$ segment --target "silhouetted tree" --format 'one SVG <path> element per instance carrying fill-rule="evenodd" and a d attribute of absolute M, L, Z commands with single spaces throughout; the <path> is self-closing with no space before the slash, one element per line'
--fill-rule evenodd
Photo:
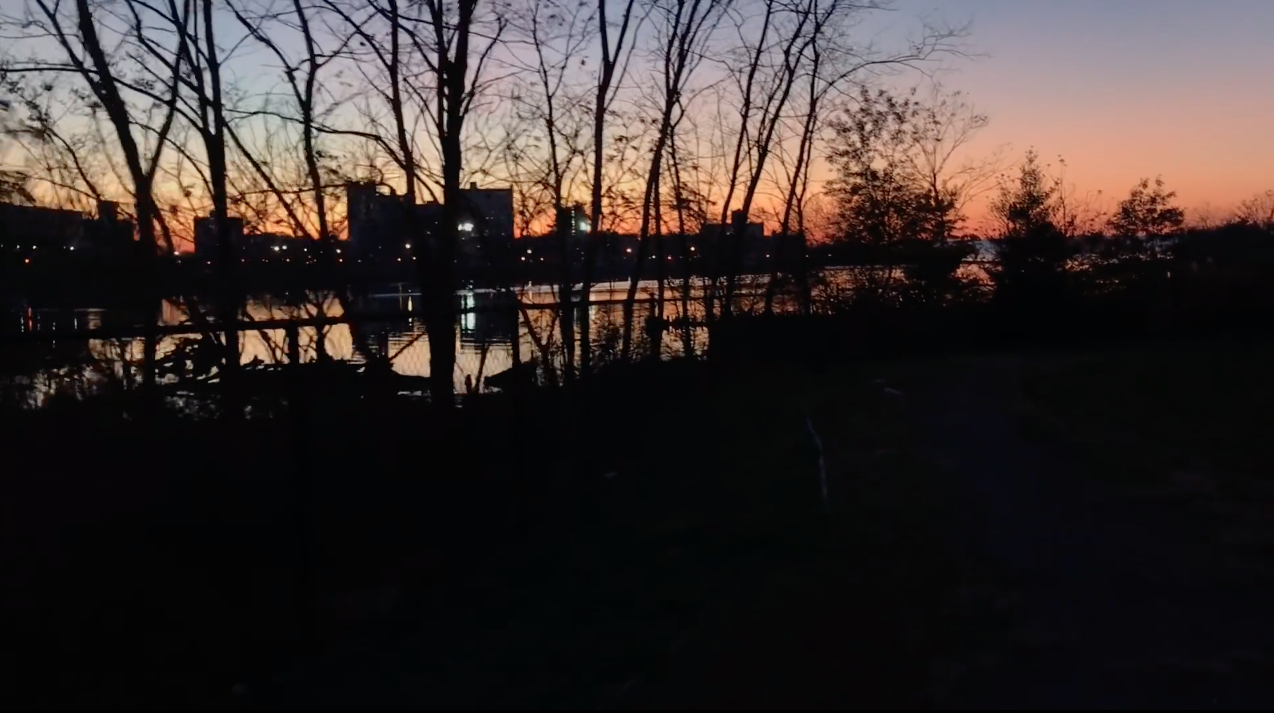
<path fill-rule="evenodd" d="M 1235 219 L 1241 222 L 1264 227 L 1269 230 L 1274 230 L 1274 190 L 1269 190 L 1241 202 L 1235 212 Z"/>
<path fill-rule="evenodd" d="M 5 79 L 2 66 L 0 68 L 0 202 L 21 203 L 33 204 L 35 200 L 28 188 L 29 178 L 25 172 L 8 168 L 8 139 L 15 131 L 15 122 L 11 119 L 12 101 L 4 96 Z"/>
<path fill-rule="evenodd" d="M 632 324 L 637 293 L 650 243 L 655 207 L 660 197 L 657 191 L 669 140 L 681 115 L 683 95 L 692 76 L 707 55 L 708 44 L 724 12 L 731 4 L 731 0 L 657 0 L 651 4 L 661 75 L 658 85 L 657 116 L 653 121 L 657 128 L 642 200 L 638 244 L 623 308 L 624 320 L 621 348 L 623 359 L 630 359 L 632 352 Z"/>
<path fill-rule="evenodd" d="M 834 133 L 829 157 L 838 171 L 828 190 L 838 203 L 838 236 L 869 265 L 867 286 L 875 297 L 896 296 L 895 284 L 904 274 L 921 290 L 914 295 L 941 301 L 945 292 L 955 288 L 954 273 L 968 252 L 963 246 L 948 246 L 949 238 L 957 237 L 964 218 L 959 208 L 965 198 L 967 182 L 948 181 L 946 166 L 955 149 L 947 137 L 969 131 L 962 113 L 953 113 L 946 104 L 925 104 L 914 99 L 914 93 L 901 96 L 862 89 L 856 107 L 831 122 Z"/>
<path fill-rule="evenodd" d="M 582 304 L 580 314 L 580 371 L 587 375 L 591 369 L 592 352 L 591 329 L 591 290 L 603 219 L 603 203 L 605 175 L 606 122 L 618 87 L 623 83 L 636 42 L 632 36 L 644 19 L 644 15 L 634 22 L 635 0 L 625 0 L 617 25 L 612 33 L 612 20 L 608 21 L 607 9 L 608 0 L 596 0 L 599 48 L 599 55 L 596 64 L 596 88 L 592 110 L 592 155 L 590 204 L 590 224 L 584 251 L 582 278 Z M 626 145 L 620 152 L 627 153 Z"/>
<path fill-rule="evenodd" d="M 1152 186 L 1149 179 L 1144 178 L 1130 190 L 1129 196 L 1119 203 L 1116 212 L 1109 221 L 1110 228 L 1117 235 L 1131 237 L 1161 237 L 1173 234 L 1181 229 L 1184 223 L 1184 211 L 1171 203 L 1176 196 L 1175 191 L 1166 191 L 1163 178 L 1156 178 Z"/>
<path fill-rule="evenodd" d="M 1069 283 L 1068 262 L 1073 254 L 1072 245 L 1055 223 L 1056 209 L 1056 185 L 1047 175 L 1035 151 L 1031 149 L 1020 167 L 1016 181 L 1001 182 L 999 195 L 991 202 L 991 213 L 1001 222 L 1001 233 L 995 245 L 998 264 L 991 274 L 995 284 L 997 300 L 1014 310 L 1053 310 L 1066 300 Z"/>
<path fill-rule="evenodd" d="M 572 185 L 583 171 L 588 131 L 588 105 L 585 87 L 574 80 L 574 71 L 584 59 L 583 54 L 597 30 L 594 24 L 597 9 L 586 3 L 555 0 L 532 0 L 513 15 L 510 42 L 515 46 L 525 46 L 527 62 L 521 69 L 532 79 L 516 82 L 513 96 L 518 124 L 526 128 L 517 132 L 507 155 L 516 159 L 513 166 L 522 168 L 523 180 L 544 197 L 539 202 L 552 210 L 560 273 L 557 296 L 563 310 L 558 322 L 564 353 L 563 378 L 568 384 L 575 375 L 575 334 L 574 285 L 577 279 L 572 236 L 579 234 L 579 225 L 557 225 L 557 217 L 572 200 Z"/>

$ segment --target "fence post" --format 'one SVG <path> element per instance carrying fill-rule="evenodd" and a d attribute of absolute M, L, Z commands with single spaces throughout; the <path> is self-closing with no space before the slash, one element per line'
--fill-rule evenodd
<path fill-rule="evenodd" d="M 326 347 L 326 326 L 322 321 L 315 324 L 315 340 L 316 360 L 319 364 L 326 362 L 328 358 Z"/>
<path fill-rule="evenodd" d="M 294 322 L 290 322 L 285 329 L 287 346 L 288 360 L 290 366 L 299 366 L 301 362 L 300 335 L 299 326 Z"/>

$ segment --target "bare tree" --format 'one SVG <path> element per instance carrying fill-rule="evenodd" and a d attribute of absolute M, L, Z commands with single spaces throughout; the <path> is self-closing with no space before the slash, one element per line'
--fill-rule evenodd
<path fill-rule="evenodd" d="M 828 45 L 834 41 L 838 70 L 831 87 L 841 85 L 860 75 L 923 67 L 933 59 L 961 52 L 960 42 L 967 34 L 967 28 L 941 25 L 924 25 L 920 36 L 901 52 L 884 52 L 872 45 L 853 46 L 848 29 L 872 12 L 889 9 L 889 3 L 873 1 L 862 3 L 833 0 L 802 0 L 775 8 L 774 14 L 783 28 L 772 45 L 758 40 L 753 58 L 744 74 L 737 68 L 733 74 L 745 76 L 741 83 L 744 99 L 736 151 L 722 212 L 723 231 L 733 242 L 719 253 L 725 256 L 725 285 L 721 308 L 722 315 L 729 316 L 742 252 L 742 231 L 766 171 L 778 128 L 788 115 L 788 105 L 797 84 L 817 56 L 820 68 Z M 810 101 L 814 110 L 807 113 L 811 131 L 818 125 L 815 116 L 820 98 Z M 745 185 L 737 210 L 733 210 L 734 185 Z M 745 165 L 749 171 L 745 181 L 739 171 Z M 706 307 L 710 319 L 713 312 L 710 302 Z M 738 216 L 740 220 L 731 219 L 727 230 L 727 217 Z M 810 96 L 820 97 L 816 87 Z"/>
<path fill-rule="evenodd" d="M 352 37 L 348 35 L 335 41 L 330 49 L 322 47 L 313 26 L 317 11 L 300 0 L 291 0 L 288 7 L 277 9 L 274 1 L 252 13 L 247 9 L 228 2 L 228 7 L 245 31 L 277 58 L 296 110 L 295 123 L 299 124 L 301 152 L 310 204 L 296 204 L 283 194 L 289 183 L 270 179 L 270 187 L 284 207 L 294 232 L 301 236 L 329 243 L 335 237 L 327 194 L 332 180 L 324 178 L 334 173 L 324 162 L 325 154 L 320 147 L 319 122 L 319 78 L 324 69 L 339 57 Z M 299 57 L 293 57 L 276 41 L 281 31 L 298 35 L 303 52 Z M 314 228 L 306 218 L 312 210 Z M 258 162 L 255 168 L 267 168 Z"/>
<path fill-rule="evenodd" d="M 659 197 L 656 192 L 669 140 L 678 121 L 688 83 L 705 56 L 706 49 L 731 0 L 657 0 L 652 3 L 662 75 L 657 98 L 658 114 L 654 121 L 657 128 L 651 155 L 651 161 L 643 196 L 637 249 L 624 305 L 624 320 L 621 350 L 623 360 L 631 359 L 633 317 L 638 288 L 649 244 L 655 204 Z"/>
<path fill-rule="evenodd" d="M 349 43 L 348 63 L 366 84 L 347 99 L 359 106 L 357 129 L 324 124 L 316 127 L 320 133 L 362 140 L 389 157 L 403 184 L 403 219 L 408 231 L 425 239 L 416 240 L 425 259 L 416 262 L 425 311 L 431 358 L 431 390 L 435 404 L 446 409 L 454 405 L 456 252 L 459 239 L 458 220 L 462 210 L 466 128 L 478 98 L 490 81 L 485 72 L 493 51 L 500 44 L 506 21 L 499 10 L 504 3 L 492 3 L 493 11 L 484 15 L 479 12 L 488 5 L 474 0 L 456 2 L 379 0 L 361 4 L 344 0 L 323 0 L 325 9 L 334 17 L 339 41 Z M 413 208 L 421 192 L 441 202 L 441 221 L 428 237 Z M 420 146 L 416 138 L 423 133 L 432 144 L 431 151 Z"/>
<path fill-rule="evenodd" d="M 18 28 L 22 37 L 45 40 L 56 52 L 13 64 L 9 72 L 45 74 L 72 73 L 82 81 L 91 98 L 90 111 L 104 113 L 112 130 L 112 137 L 124 162 L 135 212 L 140 240 L 154 251 L 158 251 L 157 223 L 161 218 L 155 196 L 155 179 L 165 152 L 168 135 L 173 126 L 180 89 L 181 59 L 175 59 L 168 68 L 167 76 L 156 84 L 139 89 L 120 75 L 128 73 L 114 57 L 128 53 L 118 51 L 132 42 L 127 30 L 102 30 L 96 12 L 113 11 L 107 5 L 87 0 L 75 0 L 73 4 L 49 0 L 30 0 L 24 5 L 22 16 L 5 16 L 4 25 Z"/>
<path fill-rule="evenodd" d="M 422 293 L 430 289 L 434 298 L 426 300 L 428 333 L 431 353 L 431 389 L 435 406 L 454 406 L 453 376 L 455 365 L 456 281 L 454 263 L 459 237 L 460 206 L 464 199 L 461 190 L 464 126 L 482 86 L 484 65 L 499 41 L 506 24 L 502 16 L 495 15 L 486 31 L 476 31 L 478 0 L 458 0 L 453 11 L 439 0 L 423 0 L 432 34 L 429 43 L 421 42 L 431 51 L 425 60 L 435 80 L 433 127 L 440 148 L 443 198 L 440 227 L 422 281 Z M 425 276 L 432 278 L 432 290 L 426 283 Z"/>
<path fill-rule="evenodd" d="M 1056 167 L 1050 175 L 1054 206 L 1054 220 L 1059 231 L 1069 239 L 1094 235 L 1100 232 L 1108 220 L 1107 212 L 1104 207 L 1102 190 L 1088 191 L 1081 194 L 1073 182 L 1068 179 L 1069 165 L 1064 157 L 1058 156 Z"/>
<path fill-rule="evenodd" d="M 182 58 L 174 54 L 165 74 L 152 73 L 152 80 L 136 84 L 126 78 L 129 73 L 114 57 L 121 54 L 138 70 L 145 64 L 119 49 L 128 47 L 132 39 L 126 30 L 104 29 L 94 11 L 106 13 L 116 10 L 110 4 L 76 0 L 71 9 L 54 0 L 31 0 L 24 4 L 22 17 L 4 17 L 3 25 L 19 27 L 19 37 L 47 41 L 54 51 L 51 55 L 35 55 L 30 60 L 11 66 L 10 71 L 51 75 L 67 72 L 77 77 L 87 89 L 88 106 L 94 119 L 98 111 L 103 112 L 112 131 L 112 139 L 123 159 L 134 207 L 138 237 L 151 258 L 146 269 L 150 273 L 159 250 L 158 225 L 168 252 L 174 248 L 155 197 L 156 179 L 176 117 L 183 66 Z M 154 384 L 157 340 L 147 319 L 148 332 L 143 349 L 143 377 L 146 387 Z M 143 286 L 151 283 L 150 277 L 142 280 Z"/>
<path fill-rule="evenodd" d="M 581 354 L 580 365 L 582 373 L 590 373 L 592 356 L 591 333 L 591 291 L 599 239 L 603 221 L 602 215 L 605 171 L 606 122 L 618 86 L 622 85 L 635 42 L 630 40 L 630 33 L 634 34 L 647 15 L 634 19 L 635 0 L 626 0 L 613 36 L 607 17 L 607 0 L 597 0 L 597 20 L 600 55 L 597 62 L 596 91 L 593 104 L 592 127 L 592 165 L 589 230 L 585 246 L 582 279 L 582 295 L 580 335 Z"/>
<path fill-rule="evenodd" d="M 1241 202 L 1235 212 L 1235 220 L 1274 229 L 1274 190 L 1269 190 Z"/>
<path fill-rule="evenodd" d="M 582 165 L 587 124 L 587 99 L 581 86 L 572 81 L 574 66 L 586 61 L 581 57 L 596 31 L 594 24 L 596 10 L 590 4 L 555 0 L 533 0 L 516 19 L 514 49 L 528 44 L 535 61 L 522 68 L 533 78 L 516 83 L 513 97 L 518 107 L 518 118 L 527 125 L 528 131 L 518 137 L 514 156 L 532 158 L 531 182 L 548 195 L 543 204 L 551 208 L 561 271 L 558 296 L 562 312 L 558 323 L 564 352 L 563 377 L 569 384 L 575 373 L 574 246 L 571 241 L 580 226 L 560 224 L 568 203 L 572 198 L 572 184 Z M 539 148 L 523 147 L 540 142 Z"/>

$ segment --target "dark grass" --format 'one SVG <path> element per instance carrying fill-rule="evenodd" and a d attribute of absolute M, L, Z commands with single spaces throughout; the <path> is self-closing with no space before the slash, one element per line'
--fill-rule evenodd
<path fill-rule="evenodd" d="M 1195 468 L 1266 477 L 1274 466 L 1274 441 L 1267 437 L 1274 427 L 1274 411 L 1267 407 L 1274 397 L 1274 348 L 1268 344 L 1215 340 L 1168 343 L 1075 355 L 1070 358 L 1043 360 L 1021 378 L 1021 388 L 1029 403 L 1056 429 L 1073 439 L 1103 450 L 1118 462 L 1135 466 L 1140 463 L 1161 470 L 1173 463 L 1179 469 Z M 1132 467 L 1129 474 L 1145 470 Z"/>
<path fill-rule="evenodd" d="M 5 411 L 4 447 L 22 467 L 6 468 L 3 497 L 10 582 L 5 594 L 6 703 L 37 706 L 140 707 L 245 705 L 462 707 L 594 705 L 660 656 L 710 602 L 785 553 L 818 502 L 811 447 L 796 410 L 777 390 L 687 364 L 607 377 L 584 390 L 476 400 L 442 423 L 420 402 L 330 390 L 309 392 L 257 419 L 198 418 L 162 409 L 147 413 L 116 397 L 55 403 L 38 412 Z M 236 684 L 246 684 L 247 696 L 230 694 Z"/>
<path fill-rule="evenodd" d="M 802 398 L 825 445 L 833 506 L 807 521 L 806 536 L 795 539 L 789 553 L 751 586 L 722 597 L 694 631 L 688 644 L 623 700 L 623 708 L 720 709 L 931 707 L 957 704 L 965 695 L 966 678 L 981 668 L 997 665 L 1003 658 L 1011 632 L 1011 599 L 994 566 L 967 548 L 951 532 L 976 504 L 939 461 L 926 453 L 912 414 L 871 384 L 878 377 L 906 393 L 934 367 L 930 362 L 850 364 L 806 382 Z"/>
<path fill-rule="evenodd" d="M 928 444 L 923 410 L 943 405 L 882 398 L 876 378 L 910 395 L 940 388 L 967 367 L 962 359 L 840 363 L 820 370 L 724 362 L 635 365 L 600 376 L 585 387 L 471 400 L 447 423 L 413 400 L 317 389 L 255 421 L 201 420 L 163 411 L 144 419 L 130 405 L 98 400 L 58 404 L 37 413 L 6 412 L 4 446 L 26 465 L 4 476 L 5 552 L 13 576 L 5 594 L 6 702 L 14 705 L 511 708 L 544 707 L 933 707 L 982 700 L 1034 649 L 1015 612 L 1016 576 L 984 557 L 959 534 L 980 519 L 981 500 Z M 1269 542 L 1252 485 L 1269 455 L 1260 438 L 1264 350 L 1198 346 L 1006 357 L 989 368 L 1017 391 L 1025 437 L 1060 440 L 1080 446 L 1092 468 L 1080 473 L 1137 491 L 1172 481 L 1170 465 L 1185 457 L 1216 486 L 1177 499 L 1206 504 L 1207 547 L 1181 554 L 1198 559 L 1200 576 L 1232 578 L 1237 567 L 1260 567 Z M 819 500 L 815 448 L 804 423 L 808 414 L 823 440 L 834 507 L 826 512 Z"/>

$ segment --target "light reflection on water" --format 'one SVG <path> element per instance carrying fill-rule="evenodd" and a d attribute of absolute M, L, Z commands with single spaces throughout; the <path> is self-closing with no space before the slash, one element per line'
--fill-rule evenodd
<path fill-rule="evenodd" d="M 519 360 L 560 369 L 564 361 L 557 288 L 531 285 L 516 289 L 516 305 L 505 291 L 465 290 L 458 293 L 455 386 L 458 391 L 513 366 L 515 344 Z M 358 312 L 403 314 L 404 318 L 395 322 L 330 325 L 321 329 L 306 326 L 299 330 L 301 361 L 314 362 L 321 352 L 331 359 L 362 363 L 368 354 L 389 355 L 395 373 L 422 378 L 430 375 L 430 351 L 423 320 L 416 311 L 421 302 L 414 293 L 389 293 L 361 299 L 353 308 Z M 665 288 L 664 318 L 673 325 L 663 332 L 661 350 L 664 356 L 702 353 L 707 345 L 702 286 L 693 283 L 688 301 L 683 299 L 683 284 L 671 281 Z M 617 356 L 627 282 L 602 283 L 591 289 L 590 322 L 595 365 Z M 331 294 L 310 294 L 303 301 L 263 298 L 245 304 L 246 317 L 259 321 L 321 316 L 336 317 L 343 315 L 342 303 Z M 284 329 L 246 330 L 240 334 L 242 364 L 286 364 L 288 351 Z M 113 365 L 118 377 L 141 364 L 144 344 L 139 340 L 90 340 L 86 349 L 94 360 Z M 639 283 L 633 334 L 638 353 L 646 353 L 646 337 L 641 326 L 655 309 L 656 281 Z M 741 311 L 759 312 L 764 302 L 764 277 L 742 278 L 734 306 Z M 68 323 L 64 312 L 53 329 L 96 329 L 111 321 L 103 310 L 74 310 Z M 827 270 L 818 288 L 832 294 L 861 282 L 851 270 Z M 187 307 L 175 302 L 164 302 L 158 316 L 160 324 L 175 325 L 190 321 Z M 798 304 L 789 291 L 776 291 L 775 311 L 794 311 Z M 160 359 L 173 351 L 181 337 L 164 337 L 157 348 Z M 573 351 L 579 359 L 579 315 L 577 310 Z M 965 266 L 975 278 L 986 279 L 976 265 Z M 690 328 L 687 336 L 682 318 L 689 315 Z M 23 323 L 24 331 L 37 327 Z M 24 321 L 37 317 L 23 314 Z"/>

